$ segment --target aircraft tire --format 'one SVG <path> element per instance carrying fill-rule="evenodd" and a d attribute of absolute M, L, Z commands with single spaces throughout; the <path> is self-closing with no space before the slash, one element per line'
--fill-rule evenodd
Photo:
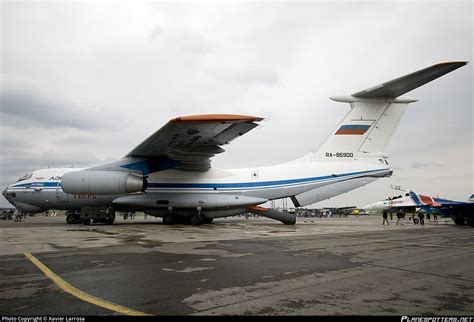
<path fill-rule="evenodd" d="M 115 219 L 109 219 L 104 222 L 106 225 L 112 225 L 113 224 Z"/>
<path fill-rule="evenodd" d="M 163 224 L 167 225 L 171 225 L 175 223 L 175 220 L 173 215 L 171 214 L 167 215 L 166 214 L 163 218 Z"/>
<path fill-rule="evenodd" d="M 472 217 L 470 217 L 467 219 L 467 223 L 472 227 L 474 227 L 474 217 L 470 216 Z"/>
<path fill-rule="evenodd" d="M 71 213 L 70 215 L 67 215 L 66 220 L 67 224 L 73 224 L 74 220 L 74 217 Z"/>
<path fill-rule="evenodd" d="M 85 219 L 83 222 L 84 225 L 90 225 L 91 223 L 91 219 Z"/>
<path fill-rule="evenodd" d="M 454 223 L 458 225 L 464 225 L 465 220 L 463 219 L 465 218 L 460 217 L 456 217 L 454 218 L 453 219 Z"/>
<path fill-rule="evenodd" d="M 190 224 L 193 225 L 198 225 L 202 224 L 205 220 L 205 217 L 199 214 L 197 214 L 190 217 Z"/>
<path fill-rule="evenodd" d="M 80 223 L 80 219 L 78 215 L 70 214 L 66 216 L 66 223 L 69 224 L 78 224 Z"/>
<path fill-rule="evenodd" d="M 207 216 L 204 220 L 204 223 L 207 224 L 211 224 L 212 223 L 214 218 L 207 218 Z"/>

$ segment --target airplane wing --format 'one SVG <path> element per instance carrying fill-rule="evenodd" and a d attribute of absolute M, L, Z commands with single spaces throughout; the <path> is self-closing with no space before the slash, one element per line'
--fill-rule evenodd
<path fill-rule="evenodd" d="M 207 115 L 197 115 L 178 117 L 171 120 L 156 132 L 128 153 L 126 157 L 135 158 L 148 158 L 165 159 L 171 161 L 172 167 L 179 170 L 198 171 L 207 171 L 210 167 L 210 158 L 217 154 L 225 151 L 221 146 L 229 143 L 233 140 L 258 126 L 257 122 L 263 120 L 263 118 L 252 116 L 224 114 L 211 114 Z"/>

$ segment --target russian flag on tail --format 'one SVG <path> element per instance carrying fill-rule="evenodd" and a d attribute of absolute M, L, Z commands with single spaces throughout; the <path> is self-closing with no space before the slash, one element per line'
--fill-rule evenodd
<path fill-rule="evenodd" d="M 366 133 L 366 132 L 370 127 L 370 125 L 343 125 L 336 131 L 335 135 L 362 135 Z"/>

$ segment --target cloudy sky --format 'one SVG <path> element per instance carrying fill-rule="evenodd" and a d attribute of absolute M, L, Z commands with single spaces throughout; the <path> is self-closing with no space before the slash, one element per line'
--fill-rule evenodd
<path fill-rule="evenodd" d="M 0 187 L 4 187 L 25 173 L 40 168 L 65 165 L 86 166 L 112 161 L 124 155 L 173 117 L 192 114 L 219 113 L 249 114 L 267 118 L 262 126 L 233 142 L 224 154 L 214 158 L 213 167 L 225 168 L 270 165 L 295 159 L 318 147 L 348 111 L 349 105 L 330 101 L 328 96 L 349 94 L 440 62 L 458 60 L 472 61 L 473 37 L 473 2 L 299 2 L 233 2 L 225 4 L 210 2 L 179 3 L 143 2 L 13 2 L 1 1 Z M 394 176 L 313 206 L 361 206 L 395 193 L 389 186 L 394 184 L 423 193 L 464 201 L 474 191 L 473 174 L 473 62 L 406 95 L 420 100 L 409 106 L 387 149 L 394 172 Z M 2 196 L 0 207 L 7 205 Z"/>

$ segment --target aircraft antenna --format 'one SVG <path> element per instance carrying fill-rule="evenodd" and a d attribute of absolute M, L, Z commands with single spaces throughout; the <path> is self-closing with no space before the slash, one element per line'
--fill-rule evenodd
<path fill-rule="evenodd" d="M 390 185 L 390 189 L 391 187 L 392 189 L 400 191 L 409 192 L 409 190 L 407 190 L 398 185 Z"/>

